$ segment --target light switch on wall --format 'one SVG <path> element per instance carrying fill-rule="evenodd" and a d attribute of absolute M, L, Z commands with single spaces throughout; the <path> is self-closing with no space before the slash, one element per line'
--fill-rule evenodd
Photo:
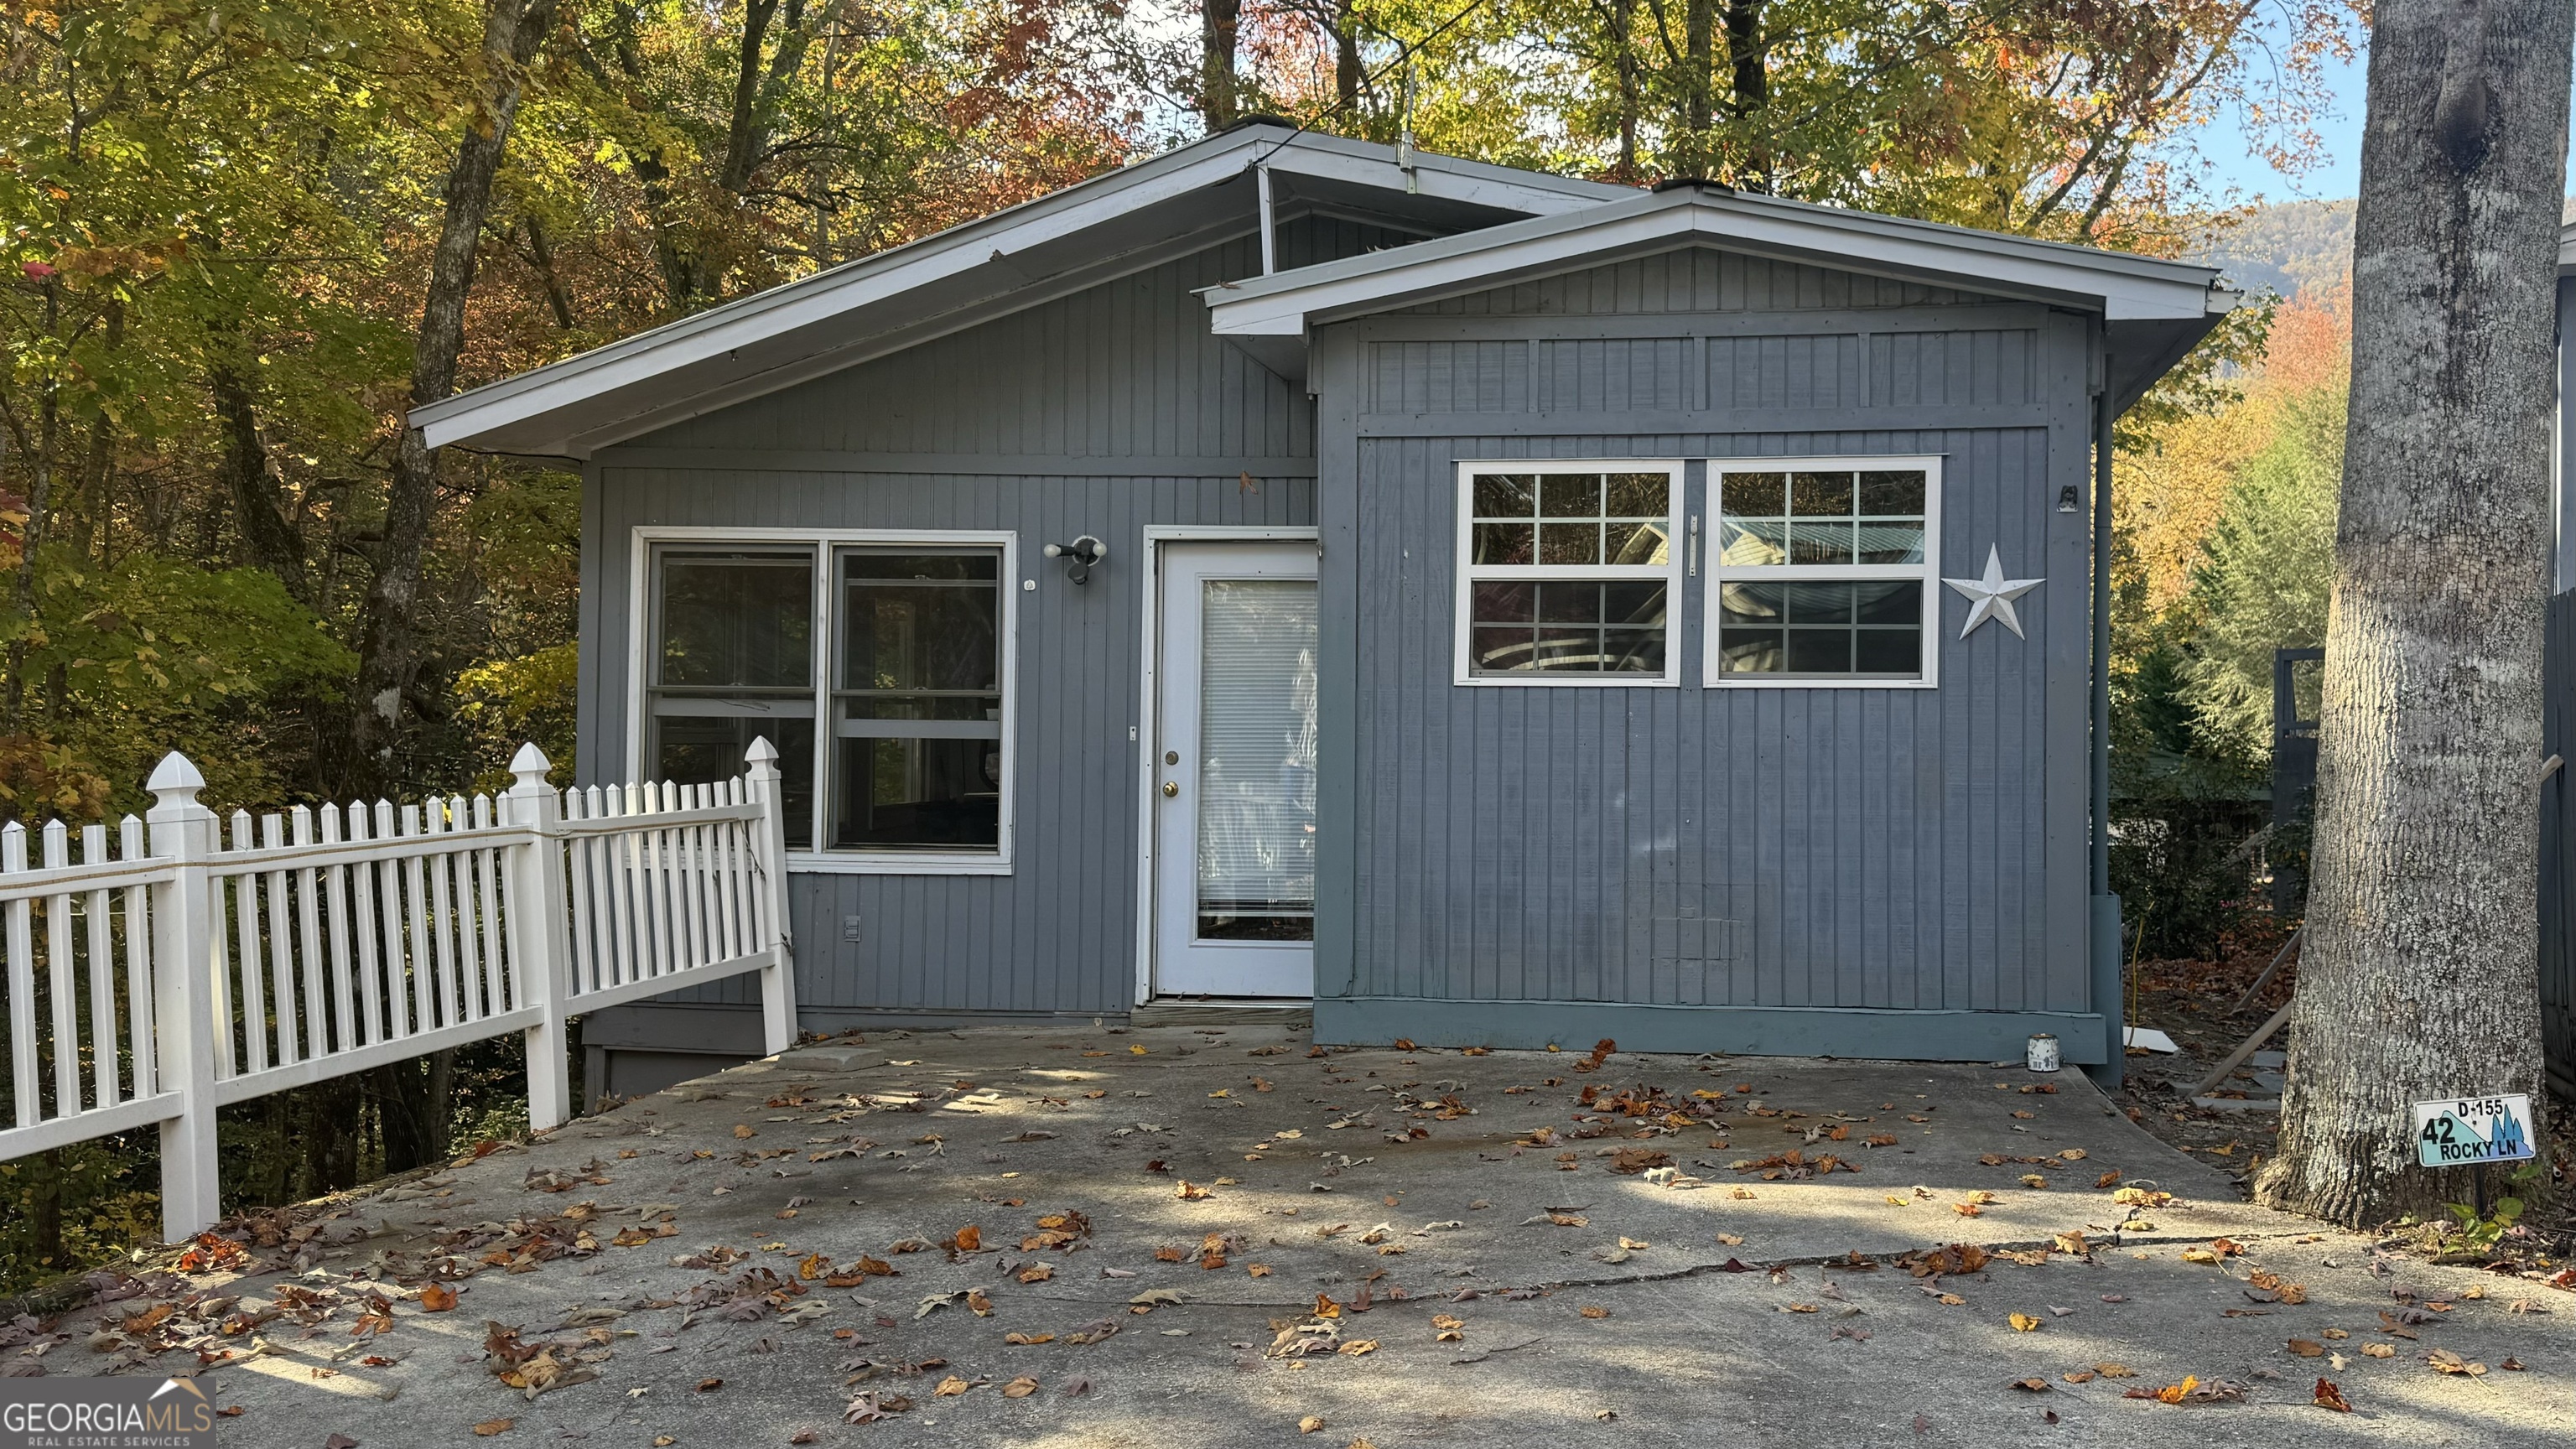
<path fill-rule="evenodd" d="M 862 939 L 862 915 L 845 915 L 842 922 L 842 938 L 845 943 L 860 943 Z"/>

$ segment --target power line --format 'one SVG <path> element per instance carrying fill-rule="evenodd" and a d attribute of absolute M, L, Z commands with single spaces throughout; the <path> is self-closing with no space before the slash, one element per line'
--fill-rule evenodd
<path fill-rule="evenodd" d="M 1491 0 L 1469 0 L 1468 4 L 1419 39 L 1403 46 L 1395 57 L 1379 68 L 1365 75 L 1351 97 L 1338 97 L 1331 106 L 1297 125 L 1291 133 L 1255 159 L 1254 166 L 1265 163 L 1271 156 L 1301 135 L 1332 117 L 1368 86 L 1410 60 L 1423 48 L 1486 6 Z"/>

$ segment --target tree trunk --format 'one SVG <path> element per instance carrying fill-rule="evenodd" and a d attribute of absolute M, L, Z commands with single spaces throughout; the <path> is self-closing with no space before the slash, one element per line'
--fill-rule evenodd
<path fill-rule="evenodd" d="M 1615 179 L 1634 184 L 1639 178 L 1638 134 L 1640 123 L 1641 68 L 1634 37 L 1636 0 L 1611 0 L 1609 39 L 1615 53 L 1615 66 L 1619 147 Z"/>
<path fill-rule="evenodd" d="M 376 1069 L 374 1074 L 384 1149 L 383 1172 L 391 1174 L 443 1161 L 447 1153 L 454 1051 L 443 1050 Z"/>
<path fill-rule="evenodd" d="M 1365 76 L 1360 40 L 1356 0 L 1338 0 L 1332 32 L 1335 45 L 1335 79 L 1336 101 L 1346 119 L 1345 125 L 1356 124 L 1360 93 Z"/>
<path fill-rule="evenodd" d="M 1238 80 L 1237 55 L 1240 9 L 1240 0 L 1203 0 L 1202 39 L 1201 112 L 1210 135 L 1223 130 L 1235 121 Z"/>
<path fill-rule="evenodd" d="M 552 251 L 541 222 L 534 216 L 523 218 L 523 228 L 529 244 L 528 259 L 539 280 L 558 330 L 569 331 L 575 327 L 575 321 L 569 296 L 556 267 Z"/>
<path fill-rule="evenodd" d="M 1686 0 L 1681 129 L 1678 148 L 1671 171 L 1677 177 L 1708 179 L 1713 171 L 1714 158 L 1710 131 L 1713 119 L 1714 9 L 1716 0 Z"/>
<path fill-rule="evenodd" d="M 310 602 L 306 555 L 301 538 L 288 515 L 285 498 L 258 423 L 255 400 L 238 351 L 220 346 L 208 373 L 209 391 L 223 440 L 221 474 L 234 502 L 242 545 L 251 563 L 276 575 L 296 599 Z"/>
<path fill-rule="evenodd" d="M 1731 67 L 1730 114 L 1744 132 L 1744 163 L 1732 179 L 1734 184 L 1744 190 L 1768 192 L 1773 188 L 1772 159 L 1765 130 L 1768 110 L 1767 42 L 1764 36 L 1764 0 L 1728 0 L 1726 11 L 1726 34 Z"/>
<path fill-rule="evenodd" d="M 21 631 L 10 639 L 6 651 L 6 682 L 0 686 L 0 732 L 15 734 L 21 730 L 26 690 L 26 652 L 36 610 L 36 578 L 38 555 L 47 540 L 53 479 L 59 460 L 61 437 L 60 377 L 49 373 L 39 385 L 38 422 L 31 459 L 26 523 L 22 531 L 21 559 L 14 578 L 14 603 Z M 61 278 L 51 276 L 44 281 L 44 336 L 54 336 L 61 324 Z"/>
<path fill-rule="evenodd" d="M 2553 292 L 2570 82 L 2571 8 L 2561 0 L 2384 0 L 2374 15 L 2354 257 L 2353 376 L 2326 658 L 2307 942 L 2292 1022 L 2279 1156 L 2258 1177 L 2259 1200 L 2360 1228 L 2470 1197 L 2464 1175 L 2417 1168 L 2409 1109 L 2413 1100 L 2521 1091 L 2545 1108 L 2537 996 L 2536 801 L 2550 473 L 2544 420 L 2555 406 Z"/>
<path fill-rule="evenodd" d="M 785 0 L 784 26 L 774 54 L 765 55 L 767 32 L 778 15 L 781 0 L 750 0 L 746 7 L 720 185 L 738 196 L 748 191 L 759 164 L 767 157 L 779 89 L 800 65 L 812 38 L 806 27 L 804 0 Z"/>
<path fill-rule="evenodd" d="M 490 0 L 483 43 L 483 111 L 466 129 L 446 182 L 442 223 L 416 342 L 411 402 L 417 408 L 452 392 L 480 234 L 495 177 L 524 89 L 527 67 L 553 23 L 555 0 Z M 393 777 L 421 652 L 414 616 L 434 502 L 434 462 L 419 429 L 405 426 L 394 458 L 376 577 L 366 601 L 351 743 L 355 751 L 354 772 L 370 785 Z"/>

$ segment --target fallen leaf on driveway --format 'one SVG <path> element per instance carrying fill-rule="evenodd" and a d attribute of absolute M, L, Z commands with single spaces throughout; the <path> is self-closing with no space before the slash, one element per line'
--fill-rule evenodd
<path fill-rule="evenodd" d="M 1445 1314 L 1436 1314 L 1431 1318 L 1431 1323 L 1435 1330 L 1435 1341 L 1463 1341 L 1464 1321 L 1454 1316 Z"/>
<path fill-rule="evenodd" d="M 951 1375 L 944 1378 L 934 1390 L 934 1397 L 954 1397 L 963 1395 L 982 1380 L 971 1381 L 961 1376 Z"/>
<path fill-rule="evenodd" d="M 1186 1201 L 1204 1200 L 1212 1196 L 1211 1190 L 1183 1179 L 1178 1184 L 1176 1195 L 1178 1199 Z"/>
<path fill-rule="evenodd" d="M 747 1124 L 736 1124 L 733 1130 L 733 1135 L 738 1139 L 748 1139 L 758 1136 L 757 1131 Z"/>
<path fill-rule="evenodd" d="M 1612 1315 L 1606 1307 L 1587 1305 L 1579 1309 L 1580 1316 L 1586 1319 L 1595 1320 L 1605 1319 Z"/>
<path fill-rule="evenodd" d="M 2106 1189 L 2114 1187 L 2121 1181 L 2123 1174 L 2120 1170 L 2112 1170 L 2101 1175 L 2097 1180 L 2096 1189 Z"/>
<path fill-rule="evenodd" d="M 418 1300 L 423 1312 L 444 1312 L 454 1310 L 458 1301 L 458 1293 L 435 1281 L 424 1286 L 420 1291 Z"/>
<path fill-rule="evenodd" d="M 2392 1358 L 2395 1352 L 2393 1345 L 2377 1342 L 2370 1342 L 2362 1344 L 2360 1351 L 2366 1356 L 2377 1358 Z"/>
<path fill-rule="evenodd" d="M 1015 1331 L 1007 1334 L 1004 1341 L 1006 1345 L 1019 1346 L 1033 1346 L 1056 1341 L 1056 1335 L 1051 1333 L 1033 1335 Z"/>
<path fill-rule="evenodd" d="M 2065 1373 L 2060 1376 L 2063 1381 L 2072 1384 L 2080 1384 L 2088 1382 L 2097 1376 L 2093 1371 L 2079 1370 Z"/>
<path fill-rule="evenodd" d="M 892 1414 L 906 1412 L 912 1408 L 912 1401 L 906 1396 L 868 1391 L 855 1395 L 844 1411 L 844 1421 L 851 1424 L 864 1424 L 876 1422 Z"/>
<path fill-rule="evenodd" d="M 2099 1362 L 2094 1365 L 2094 1370 L 2104 1378 L 2127 1378 L 2135 1376 L 2135 1371 L 2125 1364 L 2114 1362 Z"/>
<path fill-rule="evenodd" d="M 2042 1325 L 2042 1320 L 2034 1316 L 2016 1312 L 2009 1315 L 2008 1321 L 2016 1332 L 2033 1332 Z"/>
<path fill-rule="evenodd" d="M 2488 1371 L 2485 1363 L 2465 1360 L 2451 1349 L 2435 1348 L 2428 1352 L 2426 1359 L 2432 1368 L 2443 1374 L 2476 1377 L 2484 1376 Z"/>
<path fill-rule="evenodd" d="M 2323 1344 L 2315 1341 L 2295 1337 L 2287 1340 L 2288 1351 L 2300 1357 L 2309 1358 L 2323 1357 L 2325 1350 Z"/>
<path fill-rule="evenodd" d="M 2011 1381 L 2007 1386 L 2020 1390 L 2033 1393 L 2042 1393 L 2050 1391 L 2051 1386 L 2044 1378 L 2031 1377 Z"/>
<path fill-rule="evenodd" d="M 1380 1348 L 1380 1341 L 1373 1339 L 1362 1339 L 1345 1342 L 1334 1351 L 1342 1356 L 1357 1357 L 1376 1351 Z"/>
<path fill-rule="evenodd" d="M 720 1390 L 725 1382 L 722 1378 L 709 1378 L 698 1382 L 695 1386 L 695 1392 L 702 1393 L 708 1393 Z"/>
<path fill-rule="evenodd" d="M 2520 1372 L 2525 1370 L 2526 1366 L 2516 1358 L 2510 1356 L 2501 1361 L 2499 1367 L 2510 1372 Z"/>
<path fill-rule="evenodd" d="M 2141 1388 L 2129 1390 L 2124 1394 L 2124 1398 L 2151 1400 L 2177 1405 L 2200 1384 L 2196 1376 L 2187 1376 L 2179 1383 L 2156 1389 Z"/>
<path fill-rule="evenodd" d="M 515 1418 L 499 1418 L 478 1423 L 472 1426 L 472 1432 L 479 1437 L 492 1437 L 507 1432 L 515 1426 Z"/>
<path fill-rule="evenodd" d="M 1301 1434 L 1310 1434 L 1318 1431 L 1324 1427 L 1326 1422 L 1321 1416 L 1309 1415 L 1300 1419 L 1297 1426 L 1298 1430 Z"/>
<path fill-rule="evenodd" d="M 2316 1406 L 2337 1412 L 2348 1413 L 2352 1411 L 2352 1407 L 2337 1385 L 2331 1381 L 2321 1377 L 2316 1380 L 2313 1395 L 2313 1402 Z"/>

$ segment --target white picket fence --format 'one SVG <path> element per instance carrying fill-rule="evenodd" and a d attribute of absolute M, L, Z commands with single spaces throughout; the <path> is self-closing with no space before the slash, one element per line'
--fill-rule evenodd
<path fill-rule="evenodd" d="M 719 783 L 554 790 L 544 753 L 527 744 L 511 762 L 515 784 L 503 794 L 234 815 L 228 825 L 196 799 L 204 778 L 182 755 L 167 755 L 147 784 L 157 800 L 144 818 L 83 827 L 74 863 L 72 833 L 60 820 L 44 826 L 36 862 L 22 824 L 0 829 L 0 952 L 5 952 L 8 1076 L 15 1125 L 0 1129 L 0 1160 L 158 1124 L 165 1232 L 176 1241 L 218 1219 L 217 1107 L 514 1031 L 526 1034 L 531 1125 L 551 1129 L 571 1115 L 565 1025 L 570 1015 L 759 971 L 768 1051 L 791 1046 L 795 1030 L 776 749 L 755 740 L 742 775 Z"/>

